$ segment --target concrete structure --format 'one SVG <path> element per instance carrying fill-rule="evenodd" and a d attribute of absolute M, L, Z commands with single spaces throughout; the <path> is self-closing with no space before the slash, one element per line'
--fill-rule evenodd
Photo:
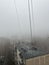
<path fill-rule="evenodd" d="M 45 55 L 33 58 L 29 59 L 26 60 L 26 65 L 49 65 L 49 54 Z"/>

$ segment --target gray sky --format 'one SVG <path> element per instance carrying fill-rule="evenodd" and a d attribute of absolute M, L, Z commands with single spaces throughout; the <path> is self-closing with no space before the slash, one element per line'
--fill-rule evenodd
<path fill-rule="evenodd" d="M 30 27 L 29 20 L 28 7 L 28 0 L 19 0 L 15 0 L 16 1 L 17 12 L 16 13 L 14 2 L 14 0 L 6 0 L 0 0 L 0 35 L 1 37 L 5 37 L 16 36 L 14 35 L 21 37 L 28 37 L 29 39 L 30 35 Z M 38 36 L 43 37 L 49 36 L 49 0 L 33 0 L 33 13 L 34 17 L 35 29 L 35 36 L 38 37 L 36 36 L 40 37 Z M 32 35 L 33 33 L 33 19 L 32 21 Z M 18 12 L 18 19 L 17 16 Z"/>

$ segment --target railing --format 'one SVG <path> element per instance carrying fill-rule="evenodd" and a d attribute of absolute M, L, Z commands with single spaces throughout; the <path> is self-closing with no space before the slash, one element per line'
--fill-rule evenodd
<path fill-rule="evenodd" d="M 33 58 L 26 60 L 26 65 L 49 65 L 49 54 L 48 54 L 46 55 L 45 55 Z"/>

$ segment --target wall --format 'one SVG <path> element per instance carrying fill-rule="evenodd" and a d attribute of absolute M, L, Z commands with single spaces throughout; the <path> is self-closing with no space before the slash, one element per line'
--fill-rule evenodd
<path fill-rule="evenodd" d="M 26 65 L 49 65 L 49 54 L 43 56 L 41 56 L 34 58 L 33 58 L 26 60 Z"/>

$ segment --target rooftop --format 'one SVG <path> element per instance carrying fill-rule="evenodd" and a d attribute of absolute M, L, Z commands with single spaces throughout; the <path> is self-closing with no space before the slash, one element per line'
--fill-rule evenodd
<path fill-rule="evenodd" d="M 47 52 L 46 52 L 40 49 L 41 48 L 36 48 L 34 47 L 30 49 L 24 48 L 21 47 L 21 49 L 19 46 L 18 50 L 19 48 L 20 52 L 22 52 L 23 57 L 26 59 L 35 58 L 33 57 L 41 56 L 47 54 L 49 53 Z"/>

